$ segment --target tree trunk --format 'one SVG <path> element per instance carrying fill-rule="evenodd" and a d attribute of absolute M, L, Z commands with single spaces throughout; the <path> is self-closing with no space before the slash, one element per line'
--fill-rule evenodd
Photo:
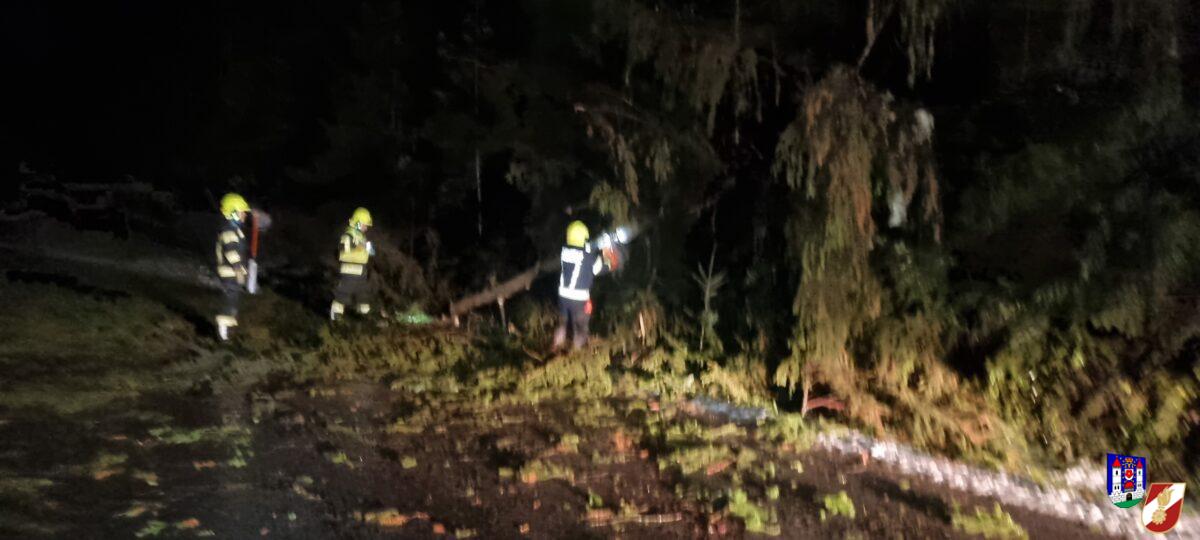
<path fill-rule="evenodd" d="M 456 301 L 450 305 L 450 314 L 456 323 L 459 316 L 474 309 L 496 302 L 501 299 L 506 299 L 529 289 L 534 279 L 542 273 L 552 271 L 558 268 L 559 259 L 555 258 L 548 258 L 507 280 L 494 286 Z"/>
<path fill-rule="evenodd" d="M 476 147 L 474 155 L 474 168 L 476 184 L 477 206 L 477 229 L 478 235 L 481 239 L 483 235 L 483 226 L 482 209 L 483 205 L 481 171 L 481 159 L 478 147 Z"/>

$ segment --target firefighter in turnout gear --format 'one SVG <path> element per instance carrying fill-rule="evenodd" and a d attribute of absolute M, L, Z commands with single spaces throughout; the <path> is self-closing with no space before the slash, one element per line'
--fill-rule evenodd
<path fill-rule="evenodd" d="M 568 328 L 572 331 L 572 345 L 574 349 L 582 348 L 587 342 L 589 335 L 589 321 L 593 310 L 590 295 L 590 289 L 595 277 L 616 269 L 620 257 L 610 244 L 597 248 L 589 243 L 589 232 L 585 224 L 580 221 L 574 221 L 567 227 L 566 242 L 562 249 L 560 260 L 561 267 L 559 287 L 559 301 L 560 321 L 554 335 L 554 349 L 560 349 L 565 346 Z M 604 239 L 608 244 L 609 236 L 604 234 Z"/>
<path fill-rule="evenodd" d="M 216 267 L 224 298 L 223 308 L 215 318 L 219 338 L 224 341 L 229 339 L 230 330 L 238 325 L 237 316 L 238 306 L 242 289 L 246 286 L 248 273 L 247 267 L 248 247 L 242 225 L 251 209 L 243 197 L 235 193 L 228 193 L 220 200 L 220 211 L 225 220 L 218 233 L 216 244 Z"/>
<path fill-rule="evenodd" d="M 367 209 L 359 207 L 353 213 L 347 228 L 339 240 L 339 279 L 334 292 L 334 299 L 330 307 L 330 320 L 336 320 L 344 314 L 347 306 L 353 306 L 358 313 L 364 315 L 370 312 L 370 305 L 368 301 L 369 287 L 367 268 L 369 259 L 374 253 L 373 245 L 366 237 L 366 233 L 373 224 L 371 213 Z"/>

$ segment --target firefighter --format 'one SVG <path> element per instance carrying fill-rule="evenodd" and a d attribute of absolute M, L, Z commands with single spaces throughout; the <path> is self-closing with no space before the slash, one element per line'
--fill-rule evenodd
<path fill-rule="evenodd" d="M 222 341 L 228 341 L 230 330 L 238 325 L 237 314 L 241 291 L 247 282 L 247 244 L 242 226 L 251 208 L 243 197 L 235 193 L 228 193 L 220 200 L 220 211 L 225 220 L 218 233 L 216 245 L 216 263 L 224 300 L 222 308 L 215 318 L 218 335 Z"/>
<path fill-rule="evenodd" d="M 593 310 L 590 298 L 590 290 L 594 277 L 615 268 L 614 262 L 603 256 L 602 252 L 588 243 L 589 231 L 585 224 L 580 221 L 574 221 L 568 225 L 566 233 L 566 244 L 562 248 L 560 260 L 561 266 L 559 289 L 559 301 L 560 321 L 554 336 L 554 349 L 561 349 L 565 344 L 568 328 L 572 331 L 572 345 L 575 350 L 581 348 L 587 343 L 589 332 L 588 325 Z"/>
<path fill-rule="evenodd" d="M 359 314 L 365 315 L 369 313 L 371 308 L 368 301 L 369 287 L 367 268 L 368 260 L 374 253 L 373 245 L 366 237 L 366 233 L 373 224 L 371 214 L 367 209 L 359 207 L 353 213 L 348 226 L 340 239 L 339 250 L 339 279 L 334 292 L 334 299 L 330 307 L 330 320 L 336 320 L 344 314 L 346 307 L 352 305 Z"/>

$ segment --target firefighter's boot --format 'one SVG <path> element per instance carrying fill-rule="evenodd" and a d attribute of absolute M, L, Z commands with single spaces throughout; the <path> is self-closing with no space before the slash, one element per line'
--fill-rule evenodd
<path fill-rule="evenodd" d="M 567 329 L 565 324 L 561 324 L 555 331 L 553 341 L 552 349 L 555 351 L 560 351 L 565 347 L 567 334 Z"/>
<path fill-rule="evenodd" d="M 216 322 L 218 337 L 223 341 L 228 341 L 230 338 L 231 330 L 238 325 L 236 318 L 226 315 L 218 315 L 216 318 Z"/>

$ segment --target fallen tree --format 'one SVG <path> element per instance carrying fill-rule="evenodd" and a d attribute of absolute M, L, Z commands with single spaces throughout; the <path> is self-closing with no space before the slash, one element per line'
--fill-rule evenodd
<path fill-rule="evenodd" d="M 452 303 L 449 310 L 453 321 L 457 326 L 459 316 L 477 308 L 496 302 L 502 306 L 507 298 L 528 290 L 536 277 L 542 273 L 551 272 L 557 269 L 559 262 L 557 258 L 547 258 L 508 280 L 498 283 L 487 289 L 460 299 Z"/>
<path fill-rule="evenodd" d="M 449 313 L 456 327 L 459 316 L 475 309 L 496 302 L 503 312 L 503 304 L 506 299 L 529 289 L 533 281 L 540 274 L 559 270 L 559 258 L 555 256 L 543 260 L 504 282 L 494 283 L 489 288 L 451 303 Z M 721 195 L 733 186 L 733 181 L 726 181 L 717 193 L 710 196 L 703 202 L 689 209 L 689 213 L 695 215 L 715 205 Z M 631 238 L 652 228 L 658 221 L 654 218 L 633 221 L 626 226 Z"/>

